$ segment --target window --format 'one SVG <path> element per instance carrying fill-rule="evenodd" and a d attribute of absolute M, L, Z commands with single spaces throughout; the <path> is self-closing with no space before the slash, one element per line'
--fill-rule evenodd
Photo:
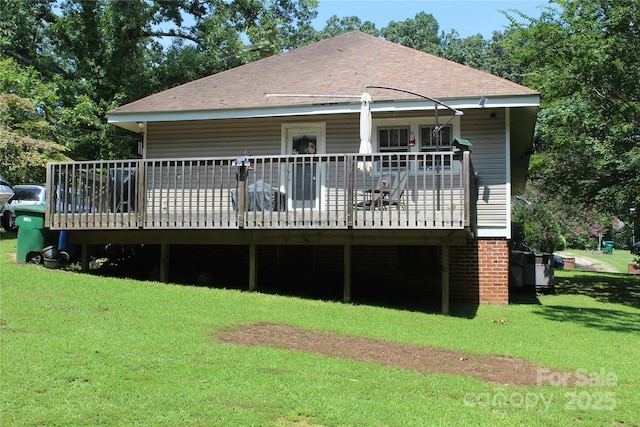
<path fill-rule="evenodd" d="M 384 127 L 378 128 L 378 134 L 379 150 L 382 154 L 397 152 L 409 152 L 409 140 L 410 128 L 408 127 Z M 391 160 L 387 157 L 382 162 L 382 168 L 392 168 L 405 167 L 407 162 L 398 160 L 395 161 Z"/>
<path fill-rule="evenodd" d="M 452 129 L 450 125 L 442 128 L 439 133 L 439 141 L 436 140 L 436 136 L 434 133 L 435 126 L 431 125 L 432 126 L 420 126 L 420 151 L 422 152 L 451 151 L 452 133 Z M 426 168 L 432 167 L 436 156 L 428 156 L 425 163 L 427 163 L 420 166 Z M 451 157 L 445 155 L 444 160 L 444 166 L 450 167 Z"/>

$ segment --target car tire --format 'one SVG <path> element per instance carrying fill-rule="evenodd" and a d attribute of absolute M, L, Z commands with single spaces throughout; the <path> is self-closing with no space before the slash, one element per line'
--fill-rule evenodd
<path fill-rule="evenodd" d="M 14 231 L 16 227 L 15 226 L 15 222 L 13 219 L 11 211 L 5 211 L 2 216 L 2 226 L 5 230 L 6 231 Z"/>

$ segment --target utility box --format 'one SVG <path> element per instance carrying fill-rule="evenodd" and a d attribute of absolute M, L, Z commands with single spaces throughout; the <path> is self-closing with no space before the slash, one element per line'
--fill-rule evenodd
<path fill-rule="evenodd" d="M 552 254 L 548 253 L 539 253 L 527 248 L 526 250 L 512 250 L 510 254 L 510 285 L 517 290 L 539 293 L 555 293 L 554 278 L 554 259 Z"/>
<path fill-rule="evenodd" d="M 46 247 L 52 245 L 57 245 L 59 232 L 52 232 L 44 227 L 46 206 L 42 205 L 28 205 L 15 208 L 16 218 L 16 225 L 18 228 L 16 261 L 19 263 L 43 263 L 43 257 L 40 252 Z"/>
<path fill-rule="evenodd" d="M 534 257 L 535 259 L 535 287 L 536 293 L 555 293 L 554 278 L 554 270 L 553 255 L 549 253 L 535 253 Z"/>

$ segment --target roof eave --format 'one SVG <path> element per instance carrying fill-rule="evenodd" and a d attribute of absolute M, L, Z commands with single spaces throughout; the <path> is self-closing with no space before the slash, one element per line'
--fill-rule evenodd
<path fill-rule="evenodd" d="M 269 106 L 241 109 L 193 110 L 179 111 L 119 112 L 111 111 L 107 122 L 134 132 L 141 132 L 140 124 L 151 122 L 234 119 L 247 118 L 278 117 L 360 113 L 360 102 L 350 102 L 348 103 L 318 104 L 294 105 L 269 107 Z M 490 97 L 484 105 L 480 105 L 480 97 L 440 99 L 445 104 L 457 110 L 463 110 L 489 108 L 526 107 L 540 107 L 540 96 L 536 94 L 523 95 L 499 96 Z M 373 100 L 371 107 L 371 112 L 394 112 L 427 111 L 434 110 L 436 104 L 431 101 L 419 100 Z M 441 106 L 438 110 L 444 110 Z"/>

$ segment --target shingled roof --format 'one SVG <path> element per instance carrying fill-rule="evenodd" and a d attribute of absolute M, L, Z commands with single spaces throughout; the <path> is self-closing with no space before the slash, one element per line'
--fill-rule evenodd
<path fill-rule="evenodd" d="M 354 31 L 203 78 L 144 98 L 111 110 L 109 115 L 250 109 L 276 107 L 292 107 L 308 105 L 358 102 L 358 99 L 294 97 L 271 97 L 266 94 L 332 94 L 357 95 L 362 93 L 367 85 L 390 86 L 424 94 L 441 100 L 488 97 L 506 97 L 539 95 L 536 91 L 482 71 L 359 32 Z M 375 101 L 391 101 L 416 99 L 412 95 L 394 91 L 371 89 L 370 93 Z"/>

